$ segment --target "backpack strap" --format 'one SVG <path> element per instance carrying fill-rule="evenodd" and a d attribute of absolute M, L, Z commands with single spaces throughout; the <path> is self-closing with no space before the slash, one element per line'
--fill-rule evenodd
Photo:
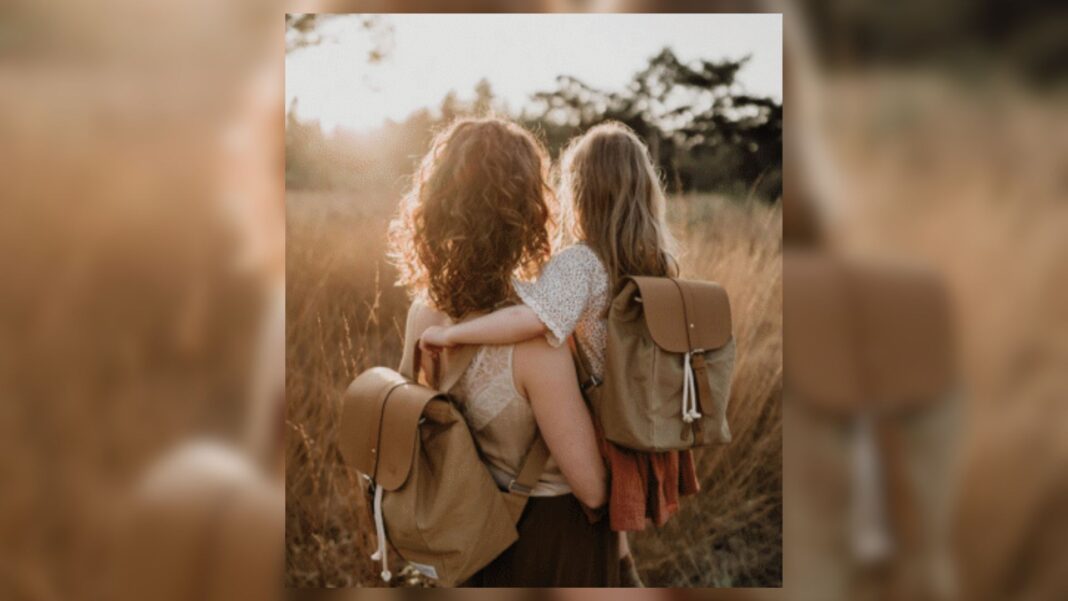
<path fill-rule="evenodd" d="M 415 339 L 414 346 L 412 364 L 409 372 L 412 380 L 418 382 L 420 374 L 422 370 L 422 358 L 421 339 Z M 427 374 L 427 382 L 433 387 L 436 383 L 440 381 L 440 358 L 434 357 L 432 361 L 431 373 Z"/>
<path fill-rule="evenodd" d="M 445 393 L 449 393 L 462 377 L 468 367 L 474 359 L 480 347 L 476 345 L 465 345 L 446 350 L 448 361 L 447 369 L 443 371 L 440 356 L 434 356 L 431 365 L 431 373 L 425 374 L 428 386 Z M 420 340 L 416 339 L 414 343 L 414 349 L 411 354 L 413 358 L 411 378 L 418 382 L 422 365 L 422 351 L 420 347 Z"/>
<path fill-rule="evenodd" d="M 548 448 L 542 436 L 538 432 L 532 445 L 524 458 L 517 475 L 509 482 L 507 490 L 503 492 L 505 502 L 514 522 L 518 523 L 529 497 L 537 483 L 544 469 L 550 455 Z"/>
<path fill-rule="evenodd" d="M 580 390 L 585 398 L 591 390 L 602 384 L 603 380 L 597 377 L 593 372 L 588 358 L 576 339 L 574 335 L 568 337 L 568 343 L 573 356 Z"/>

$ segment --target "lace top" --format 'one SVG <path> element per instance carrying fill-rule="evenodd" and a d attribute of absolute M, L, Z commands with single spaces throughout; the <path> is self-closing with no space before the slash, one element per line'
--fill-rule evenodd
<path fill-rule="evenodd" d="M 535 312 L 547 328 L 546 337 L 550 345 L 559 346 L 573 333 L 589 361 L 593 375 L 603 376 L 607 323 L 603 316 L 609 302 L 609 278 L 604 266 L 592 249 L 581 243 L 569 247 L 556 254 L 545 267 L 540 277 L 534 282 L 513 281 L 513 285 L 520 299 Z"/>
<path fill-rule="evenodd" d="M 515 387 L 512 361 L 514 346 L 486 346 L 481 347 L 453 390 L 485 461 L 498 485 L 504 488 L 517 473 L 534 440 L 537 425 L 529 402 Z M 554 460 L 550 457 L 532 494 L 536 496 L 555 496 L 570 493 L 570 488 Z"/>

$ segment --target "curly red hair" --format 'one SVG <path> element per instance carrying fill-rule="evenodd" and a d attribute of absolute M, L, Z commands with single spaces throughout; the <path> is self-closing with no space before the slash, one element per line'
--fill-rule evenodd
<path fill-rule="evenodd" d="M 425 294 L 435 307 L 457 320 L 472 313 L 491 310 L 514 299 L 512 276 L 535 277 L 550 254 L 550 237 L 552 190 L 547 183 L 549 158 L 542 144 L 529 132 L 514 123 L 496 118 L 457 120 L 437 135 L 416 171 L 412 186 L 402 202 L 399 214 L 390 224 L 390 257 L 400 270 L 399 281 L 414 295 Z"/>

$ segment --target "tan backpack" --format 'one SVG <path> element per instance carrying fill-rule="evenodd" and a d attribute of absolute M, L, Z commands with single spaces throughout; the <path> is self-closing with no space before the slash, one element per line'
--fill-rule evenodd
<path fill-rule="evenodd" d="M 659 452 L 729 442 L 731 438 L 726 415 L 735 355 L 729 300 L 723 288 L 715 283 L 664 277 L 631 277 L 624 278 L 621 289 L 612 301 L 607 317 L 607 348 L 604 381 L 591 377 L 587 359 L 579 351 L 577 364 L 582 386 L 609 441 L 630 449 Z"/>
<path fill-rule="evenodd" d="M 378 545 L 372 559 L 382 562 L 382 579 L 388 582 L 391 577 L 387 561 L 387 541 L 414 569 L 448 587 L 467 580 L 517 540 L 516 524 L 548 458 L 548 448 L 538 435 L 509 491 L 501 491 L 480 458 L 478 448 L 462 414 L 447 392 L 457 383 L 479 347 L 465 347 L 448 351 L 447 370 L 440 379 L 436 372 L 429 381 L 437 387 L 419 383 L 419 355 L 417 342 L 406 351 L 401 373 L 381 366 L 360 373 L 344 394 L 341 422 L 340 450 L 344 460 L 367 478 Z"/>
<path fill-rule="evenodd" d="M 784 333 L 785 388 L 783 425 L 789 432 L 784 449 L 786 572 L 797 599 L 829 600 L 867 598 L 914 599 L 951 598 L 953 572 L 950 560 L 948 514 L 952 496 L 953 450 L 959 419 L 950 308 L 944 283 L 926 270 L 843 259 L 827 253 L 793 250 L 784 254 L 785 311 L 789 314 Z"/>

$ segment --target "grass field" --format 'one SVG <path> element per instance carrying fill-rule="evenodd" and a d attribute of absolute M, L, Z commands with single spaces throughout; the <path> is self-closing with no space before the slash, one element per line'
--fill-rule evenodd
<path fill-rule="evenodd" d="M 286 583 L 290 586 L 372 586 L 380 583 L 370 559 L 373 531 L 363 495 L 356 487 L 356 475 L 339 462 L 336 447 L 340 393 L 358 372 L 373 365 L 395 365 L 399 359 L 404 319 L 408 304 L 404 291 L 394 286 L 395 273 L 385 260 L 385 229 L 397 195 L 291 192 L 287 194 L 286 503 Z M 729 413 L 734 440 L 729 446 L 698 452 L 698 468 L 703 490 L 698 496 L 684 499 L 680 513 L 663 528 L 631 535 L 641 574 L 650 586 L 779 586 L 782 580 L 781 405 L 781 211 L 778 205 L 736 202 L 703 194 L 672 197 L 669 208 L 674 231 L 683 244 L 682 267 L 686 276 L 719 281 L 726 287 L 732 300 L 738 355 Z M 422 585 L 417 578 L 407 574 L 394 585 Z"/>

